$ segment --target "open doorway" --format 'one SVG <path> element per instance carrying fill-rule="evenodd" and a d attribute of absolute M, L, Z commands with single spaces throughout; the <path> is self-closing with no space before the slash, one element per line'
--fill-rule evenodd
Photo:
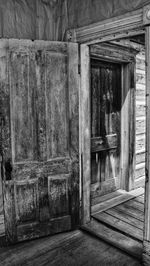
<path fill-rule="evenodd" d="M 129 191 L 136 188 L 145 186 L 145 131 L 146 115 L 145 108 L 146 104 L 145 71 L 145 56 L 144 35 L 140 35 L 129 39 L 116 41 L 90 47 L 90 52 L 91 62 L 90 66 L 91 70 L 91 87 L 90 91 L 91 99 L 91 182 L 91 197 L 94 198 L 93 205 L 98 201 L 99 196 L 103 196 L 120 188 Z"/>
<path fill-rule="evenodd" d="M 102 238 L 107 238 L 111 243 L 111 231 L 107 237 L 105 225 L 111 230 L 115 230 L 116 234 L 112 233 L 113 237 L 112 244 L 118 245 L 117 238 L 122 239 L 122 243 L 119 244 L 121 248 L 136 256 L 139 251 L 140 258 L 142 250 L 144 219 L 144 196 L 145 174 L 145 133 L 146 114 L 145 110 L 146 102 L 145 71 L 145 34 L 126 39 L 122 39 L 94 45 L 90 46 L 90 72 L 91 76 L 90 93 L 90 98 L 91 106 L 90 110 L 91 130 L 91 161 L 90 210 L 92 223 L 97 232 Z M 131 245 L 137 248 L 130 249 Z"/>

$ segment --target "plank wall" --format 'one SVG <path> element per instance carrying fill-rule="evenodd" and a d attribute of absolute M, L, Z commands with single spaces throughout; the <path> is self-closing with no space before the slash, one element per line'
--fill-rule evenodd
<path fill-rule="evenodd" d="M 144 185 L 145 173 L 145 132 L 146 134 L 145 128 L 146 120 L 145 107 L 146 103 L 145 98 L 145 52 L 144 48 L 137 54 L 136 59 L 136 152 L 135 181 L 135 187 L 140 187 L 138 186 Z"/>
<path fill-rule="evenodd" d="M 89 25 L 100 21 L 127 13 L 142 7 L 150 2 L 147 0 L 125 0 L 127 1 L 121 0 L 63 0 L 18 0 L 0 0 L 0 38 L 13 38 L 37 40 L 39 39 L 42 40 L 60 41 L 64 40 L 66 30 L 80 27 Z"/>
<path fill-rule="evenodd" d="M 68 24 L 69 28 L 76 28 L 89 25 L 89 24 L 93 23 L 124 14 L 132 11 L 142 7 L 147 4 L 149 4 L 149 0 L 118 0 L 67 0 L 67 4 L 68 12 L 67 11 L 68 19 Z M 62 16 L 62 20 L 66 18 Z"/>

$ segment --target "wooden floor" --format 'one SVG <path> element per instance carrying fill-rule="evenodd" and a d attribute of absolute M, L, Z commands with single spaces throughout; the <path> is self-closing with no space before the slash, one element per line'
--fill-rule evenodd
<path fill-rule="evenodd" d="M 95 235 L 96 235 L 102 239 L 115 246 L 125 251 L 129 254 L 141 259 L 142 251 L 143 232 L 144 210 L 144 190 L 145 189 L 141 188 L 128 193 L 123 191 L 119 191 L 105 196 L 103 197 L 102 202 L 92 207 L 92 218 L 91 223 L 82 228 Z"/>
<path fill-rule="evenodd" d="M 90 266 L 114 266 L 122 266 L 140 266 L 141 264 L 138 260 L 133 258 L 125 253 L 101 240 L 79 230 L 75 231 L 56 235 L 52 237 L 48 237 L 37 240 L 20 243 L 16 245 L 10 247 L 0 248 L 0 265 L 7 266 L 35 266 L 39 265 L 42 266 L 79 266 L 83 265 Z"/>
<path fill-rule="evenodd" d="M 137 266 L 141 265 L 142 255 L 143 224 L 144 216 L 144 189 L 140 188 L 129 193 L 120 190 L 102 197 L 96 205 L 92 206 L 91 222 L 88 224 L 82 227 L 83 231 L 78 230 L 40 239 L 38 240 L 30 241 L 7 247 L 0 248 L 0 265 L 22 266 L 27 265 L 38 265 L 43 266 L 52 265 L 57 266 L 88 265 L 97 266 L 104 265 L 125 266 L 132 265 Z"/>

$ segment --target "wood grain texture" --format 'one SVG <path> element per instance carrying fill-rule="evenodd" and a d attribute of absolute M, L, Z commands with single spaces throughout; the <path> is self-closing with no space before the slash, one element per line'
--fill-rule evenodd
<path fill-rule="evenodd" d="M 144 186 L 145 167 L 145 163 L 144 165 L 145 159 L 145 146 L 146 126 L 146 101 L 145 103 L 146 97 L 146 88 L 145 81 L 146 77 L 145 64 L 145 50 L 143 46 L 140 51 L 136 56 L 136 161 L 135 165 L 136 165 L 135 179 L 135 183 L 136 187 L 142 185 L 142 178 L 140 183 L 138 180 L 139 178 L 143 177 L 143 184 Z"/>
<path fill-rule="evenodd" d="M 56 218 L 60 216 L 65 216 L 69 214 L 69 210 L 68 189 L 68 183 L 70 180 L 68 181 L 68 180 L 70 176 L 68 175 L 58 175 L 60 176 L 54 175 L 56 176 L 50 176 L 48 179 L 48 189 L 49 203 L 50 217 L 52 218 Z"/>
<path fill-rule="evenodd" d="M 91 175 L 91 198 L 97 197 L 99 193 L 99 195 L 113 191 L 119 187 L 119 181 L 117 180 L 119 177 L 119 169 L 120 139 L 120 125 L 121 97 L 121 66 L 118 64 L 97 59 L 92 58 L 91 63 L 91 152 L 95 154 L 91 154 L 91 166 L 92 170 Z M 106 61 L 106 57 L 111 53 L 108 46 L 105 52 L 105 58 L 103 54 L 104 50 L 100 47 L 95 49 L 98 56 L 102 56 Z M 91 56 L 93 56 L 93 51 L 91 48 Z M 115 102 L 116 97 L 119 101 Z M 113 52 L 113 48 L 111 47 L 111 48 Z M 103 52 L 101 53 L 101 48 Z"/>
<path fill-rule="evenodd" d="M 69 197 L 71 212 L 71 218 L 72 228 L 75 228 L 77 224 L 79 224 L 80 217 L 79 216 L 79 199 L 82 195 L 79 195 L 80 185 L 81 186 L 79 178 L 80 174 L 79 166 L 80 158 L 79 153 L 80 155 L 79 140 L 79 106 L 79 88 L 80 84 L 79 65 L 79 53 L 78 44 L 68 44 L 68 58 L 69 56 L 68 65 L 68 77 L 69 95 L 68 99 L 69 103 L 69 112 L 68 116 L 69 122 L 69 153 L 72 160 L 72 165 L 71 180 L 69 188 Z"/>
<path fill-rule="evenodd" d="M 116 230 L 114 230 L 106 225 L 106 224 L 101 223 L 95 219 L 93 219 L 90 223 L 82 227 L 83 229 L 84 230 L 100 239 L 104 240 L 105 242 L 110 244 L 126 252 L 132 256 L 137 257 L 135 258 L 141 259 L 142 251 L 142 243 L 139 242 L 139 241 L 132 239 L 132 238 L 121 233 Z"/>
<path fill-rule="evenodd" d="M 122 220 L 123 221 L 136 227 L 136 228 L 140 228 L 139 229 L 143 230 L 143 226 L 144 226 L 142 221 L 140 221 L 135 218 L 131 216 L 127 216 L 126 213 L 120 211 L 115 209 L 116 208 L 113 208 L 106 211 L 107 214 L 111 214 L 110 215 Z"/>
<path fill-rule="evenodd" d="M 129 180 L 127 182 L 129 192 L 134 186 L 135 174 L 135 99 L 136 81 L 135 77 L 136 75 L 136 66 L 135 59 L 134 57 L 134 62 L 131 63 L 129 67 L 129 78 L 130 94 L 130 98 L 129 117 L 129 178 L 128 176 Z M 126 187 L 127 189 L 127 186 Z"/>
<path fill-rule="evenodd" d="M 113 198 L 109 198 L 108 194 L 102 197 L 104 200 L 92 206 L 91 209 L 92 214 L 99 212 L 101 212 L 111 208 L 115 206 L 117 206 L 123 203 L 128 202 L 126 203 L 131 202 L 128 200 L 135 199 L 136 199 L 136 197 L 143 194 L 144 190 L 140 188 L 135 190 L 134 190 L 130 192 L 126 192 L 121 190 L 119 190 L 115 192 L 111 193 L 112 197 Z M 116 195 L 114 198 L 113 195 Z"/>
<path fill-rule="evenodd" d="M 121 162 L 122 174 L 121 183 L 121 187 L 122 189 L 126 189 L 128 191 L 134 188 L 134 177 L 135 159 L 135 155 L 134 157 L 135 151 L 135 57 L 134 60 L 131 64 L 127 64 L 123 66 L 123 81 L 122 102 L 122 110 L 121 114 L 122 124 L 122 147 Z"/>
<path fill-rule="evenodd" d="M 70 38 L 73 42 L 77 41 L 77 42 L 89 44 L 93 44 L 110 40 L 113 40 L 122 38 L 126 36 L 127 37 L 135 35 L 137 35 L 138 34 L 134 32 L 138 30 L 139 31 L 143 26 L 143 22 L 142 15 L 143 9 L 137 9 L 139 10 L 132 11 L 125 14 L 121 16 L 110 18 L 105 19 L 105 23 L 102 21 L 90 24 L 86 26 L 73 28 L 72 30 L 69 30 L 68 34 Z M 106 6 L 105 3 L 104 6 Z"/>
<path fill-rule="evenodd" d="M 149 57 L 150 49 L 150 40 L 149 42 L 150 34 L 150 27 L 147 27 L 146 30 L 146 103 L 147 107 L 146 116 L 146 151 L 147 149 L 146 157 L 145 180 L 145 202 L 144 221 L 144 241 L 150 241 L 150 224 L 149 220 L 150 210 L 150 182 L 149 178 L 150 172 L 149 174 L 150 168 L 150 163 L 149 165 L 150 160 L 149 156 L 150 144 L 150 125 L 149 121 L 150 111 L 150 98 L 149 94 L 150 82 L 149 75 L 150 77 L 150 61 Z"/>
<path fill-rule="evenodd" d="M 54 53 L 48 52 L 46 54 L 47 75 L 46 76 L 46 104 L 47 112 L 46 116 L 47 120 L 47 146 L 48 158 L 63 156 L 67 155 L 68 147 L 68 132 L 67 109 L 67 100 L 68 96 L 67 79 L 67 58 L 65 54 L 60 54 L 56 57 Z"/>
<path fill-rule="evenodd" d="M 90 104 L 90 60 L 89 47 L 86 45 L 81 45 L 81 75 L 80 98 L 80 128 L 81 126 L 80 132 L 81 136 L 80 141 L 80 153 L 81 167 L 82 189 L 83 196 L 82 201 L 82 218 L 83 224 L 84 224 L 90 221 L 90 194 L 91 172 L 91 141 L 90 143 L 91 130 L 90 109 L 91 109 Z"/>
<path fill-rule="evenodd" d="M 117 218 L 113 216 L 111 216 L 105 212 L 99 214 L 98 213 L 93 216 L 95 219 L 103 223 L 108 224 L 112 227 L 116 228 L 119 231 L 124 232 L 124 234 L 138 240 L 142 242 L 143 240 L 143 230 L 140 229 L 135 227 L 135 226 L 125 222 L 126 221 L 121 220 L 121 216 L 118 217 L 120 218 Z"/>
<path fill-rule="evenodd" d="M 122 194 L 118 189 L 117 191 L 115 191 L 111 193 L 109 193 L 103 196 L 92 199 L 91 200 L 91 206 L 93 206 L 103 202 L 107 200 L 112 199 L 116 197 L 117 197 Z"/>
<path fill-rule="evenodd" d="M 92 138 L 91 141 L 92 141 L 91 146 L 91 151 L 94 152 L 98 152 L 104 150 L 110 149 L 114 149 L 117 148 L 117 135 L 115 134 L 111 134 L 113 135 L 109 135 L 105 137 L 106 138 L 100 137 Z"/>
<path fill-rule="evenodd" d="M 144 221 L 144 217 L 143 212 L 142 212 L 137 209 L 135 209 L 135 208 L 124 203 L 124 204 L 119 205 L 115 207 L 116 209 L 125 213 L 127 214 L 125 215 L 129 215 L 132 216 L 132 217 L 137 219 L 142 222 Z"/>
<path fill-rule="evenodd" d="M 38 209 L 37 189 L 38 191 L 37 183 L 37 179 L 35 180 L 31 180 L 27 182 L 19 182 L 15 183 L 14 189 L 15 191 L 15 202 L 16 220 L 16 224 L 21 224 L 24 222 L 31 221 L 36 221 L 37 217 Z"/>
<path fill-rule="evenodd" d="M 76 230 L 76 231 L 59 234 L 49 237 L 33 241 L 27 241 L 18 245 L 14 245 L 10 247 L 1 248 L 0 257 L 1 263 L 4 265 L 8 265 L 17 266 L 21 265 L 23 266 L 27 265 L 31 266 L 40 264 L 42 266 L 55 265 L 53 266 L 63 265 L 61 266 L 72 265 L 72 266 L 79 265 L 79 266 L 87 264 L 85 265 L 91 266 L 92 264 L 96 265 L 100 265 L 101 263 L 105 265 L 111 265 L 124 264 L 124 266 L 140 266 L 141 264 L 137 258 L 140 258 L 141 252 L 141 245 L 130 239 L 130 245 L 128 244 L 129 249 L 131 250 L 130 246 L 133 246 L 132 251 L 135 255 L 137 254 L 136 258 L 131 257 L 130 255 L 101 240 L 82 231 Z M 129 243 L 129 239 L 126 238 L 126 242 L 124 238 L 124 242 L 125 244 Z M 104 230 L 105 234 L 109 231 L 109 228 Z M 116 234 L 113 234 L 112 240 Z M 111 236 L 111 232 L 110 230 L 109 236 Z M 121 240 L 123 243 L 123 236 Z"/>
<path fill-rule="evenodd" d="M 134 53 L 136 56 L 136 52 L 134 48 L 130 47 L 130 51 L 124 44 L 124 46 L 119 45 L 116 41 L 114 44 L 110 42 L 106 44 L 104 44 L 98 45 L 94 44 L 90 46 L 90 53 L 93 58 L 97 57 L 97 58 L 101 59 L 105 56 L 106 59 L 112 61 L 120 63 L 120 62 L 124 63 L 125 62 L 131 62 L 133 61 L 133 57 Z M 132 50 L 132 54 L 131 52 Z"/>

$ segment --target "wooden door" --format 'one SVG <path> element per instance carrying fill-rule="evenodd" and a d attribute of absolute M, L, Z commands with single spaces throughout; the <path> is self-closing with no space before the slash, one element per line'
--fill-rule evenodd
<path fill-rule="evenodd" d="M 78 112 L 78 49 L 77 44 L 71 44 L 55 42 L 16 40 L 4 40 L 0 42 L 0 114 L 1 118 L 2 158 L 3 172 L 2 170 L 4 198 L 4 208 L 6 235 L 9 241 L 13 242 L 20 241 L 69 230 L 78 224 L 78 210 L 79 206 L 78 199 Z"/>
<path fill-rule="evenodd" d="M 91 196 L 94 203 L 94 198 L 107 193 L 115 190 L 119 188 L 120 184 L 120 159 L 121 151 L 120 146 L 121 118 L 121 64 L 112 63 L 93 59 L 91 62 Z"/>

